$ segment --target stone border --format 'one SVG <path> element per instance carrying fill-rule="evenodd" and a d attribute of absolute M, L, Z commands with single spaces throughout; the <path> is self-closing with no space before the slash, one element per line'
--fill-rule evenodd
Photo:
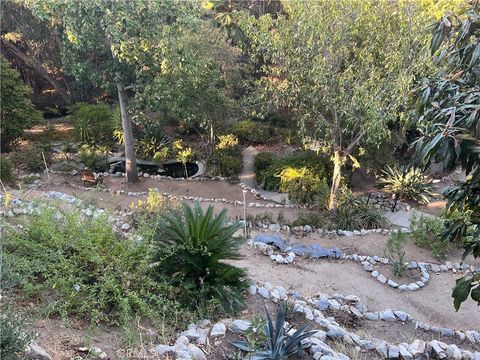
<path fill-rule="evenodd" d="M 287 299 L 289 294 L 294 300 L 294 311 L 305 315 L 306 319 L 314 321 L 327 331 L 320 331 L 322 339 L 329 338 L 336 340 L 340 340 L 347 344 L 354 345 L 365 351 L 375 351 L 383 357 L 389 359 L 393 358 L 416 359 L 433 354 L 441 359 L 480 359 L 480 352 L 473 353 L 469 351 L 460 349 L 456 344 L 449 345 L 434 339 L 427 343 L 417 339 L 411 344 L 402 343 L 397 345 L 392 345 L 377 339 L 363 339 L 354 333 L 341 328 L 334 318 L 325 318 L 321 312 L 328 309 L 348 311 L 359 318 L 364 318 L 371 321 L 390 321 L 411 322 L 415 323 L 415 328 L 449 337 L 457 337 L 462 343 L 466 340 L 473 344 L 480 344 L 480 333 L 474 330 L 463 331 L 433 326 L 417 321 L 410 315 L 402 311 L 389 309 L 378 312 L 369 312 L 366 306 L 360 302 L 360 298 L 354 295 L 345 296 L 338 294 L 328 297 L 324 295 L 319 295 L 317 300 L 303 297 L 296 291 L 287 292 L 283 287 L 274 287 L 267 282 L 260 286 L 251 285 L 248 290 L 250 295 L 257 294 L 266 300 L 278 301 Z M 312 346 L 317 345 L 313 341 Z"/>
<path fill-rule="evenodd" d="M 387 265 L 392 263 L 392 260 L 385 257 L 361 255 L 355 254 L 348 255 L 343 253 L 338 248 L 324 248 L 317 244 L 310 245 L 294 244 L 289 245 L 283 241 L 279 235 L 266 235 L 258 234 L 254 239 L 249 241 L 248 244 L 257 249 L 263 254 L 270 257 L 271 261 L 281 264 L 292 264 L 297 256 L 316 259 L 323 258 L 344 260 L 348 260 L 361 263 L 364 270 L 368 272 L 381 283 L 387 285 L 391 288 L 401 291 L 416 291 L 427 285 L 431 277 L 429 271 L 437 273 L 450 271 L 454 273 L 461 272 L 465 274 L 475 272 L 475 267 L 467 264 L 453 263 L 449 262 L 440 265 L 431 263 L 411 261 L 406 267 L 410 269 L 418 269 L 421 273 L 421 280 L 419 281 L 406 284 L 399 284 L 392 279 L 389 279 L 374 269 L 374 265 L 379 264 Z M 279 253 L 275 253 L 274 248 L 276 248 L 283 252 L 286 256 Z"/>

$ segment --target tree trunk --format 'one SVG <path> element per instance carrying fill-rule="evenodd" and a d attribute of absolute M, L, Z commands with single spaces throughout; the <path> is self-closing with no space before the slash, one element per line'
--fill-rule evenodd
<path fill-rule="evenodd" d="M 124 136 L 125 154 L 126 160 L 125 164 L 126 170 L 126 178 L 128 183 L 133 183 L 138 181 L 137 167 L 136 162 L 135 150 L 134 143 L 132 126 L 128 115 L 127 108 L 127 99 L 125 87 L 123 83 L 117 83 L 117 87 L 121 113 L 122 125 Z"/>
<path fill-rule="evenodd" d="M 329 207 L 328 205 L 329 210 L 335 210 L 337 207 L 337 201 L 336 194 L 340 186 L 341 180 L 341 171 L 343 163 L 341 152 L 339 149 L 334 151 L 334 160 L 333 158 L 334 166 L 332 181 L 331 190 L 329 201 Z"/>

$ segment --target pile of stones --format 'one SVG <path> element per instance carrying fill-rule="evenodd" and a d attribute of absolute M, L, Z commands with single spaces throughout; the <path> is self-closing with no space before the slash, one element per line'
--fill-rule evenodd
<path fill-rule="evenodd" d="M 394 195 L 391 195 L 380 192 L 372 192 L 365 195 L 365 199 L 367 203 L 372 205 L 376 208 L 384 210 L 390 210 L 395 206 L 394 211 L 405 210 L 407 211 L 411 209 L 411 206 L 405 203 L 399 201 L 395 204 Z"/>

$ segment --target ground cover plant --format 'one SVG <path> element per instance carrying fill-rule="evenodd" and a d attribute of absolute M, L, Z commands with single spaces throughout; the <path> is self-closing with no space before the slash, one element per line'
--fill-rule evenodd
<path fill-rule="evenodd" d="M 152 269 L 159 278 L 170 278 L 172 284 L 180 289 L 180 296 L 185 305 L 198 309 L 217 308 L 227 312 L 233 312 L 243 306 L 242 291 L 246 286 L 246 274 L 244 270 L 223 262 L 227 260 L 233 260 L 241 258 L 239 251 L 240 246 L 244 243 L 244 238 L 233 236 L 239 228 L 239 223 L 227 224 L 226 208 L 215 216 L 211 205 L 205 213 L 197 202 L 192 209 L 185 203 L 181 212 L 172 211 L 161 218 L 157 231 L 152 240 L 154 247 L 154 259 L 158 264 Z"/>
<path fill-rule="evenodd" d="M 77 209 L 61 210 L 48 206 L 42 207 L 40 211 L 22 222 L 23 229 L 7 229 L 2 237 L 4 256 L 4 273 L 2 277 L 2 286 L 9 290 L 19 289 L 25 299 L 37 299 L 48 314 L 59 315 L 65 319 L 72 316 L 82 318 L 93 325 L 102 322 L 113 324 L 127 324 L 137 315 L 144 316 L 154 321 L 163 318 L 174 319 L 179 305 L 167 296 L 175 291 L 166 282 L 159 278 L 155 280 L 149 275 L 149 254 L 147 244 L 119 238 L 104 215 L 97 218 L 86 217 Z"/>

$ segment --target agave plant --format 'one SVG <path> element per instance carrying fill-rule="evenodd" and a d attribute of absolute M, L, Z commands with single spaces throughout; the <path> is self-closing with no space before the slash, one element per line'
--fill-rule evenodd
<path fill-rule="evenodd" d="M 400 169 L 387 166 L 386 170 L 384 170 L 378 178 L 379 186 L 383 188 L 388 192 L 394 194 L 396 199 L 407 199 L 415 201 L 419 203 L 426 204 L 430 201 L 430 198 L 435 197 L 435 194 L 432 187 L 432 183 L 422 172 L 419 168 Z"/>
<path fill-rule="evenodd" d="M 249 359 L 254 360 L 284 360 L 295 354 L 301 356 L 304 351 L 301 341 L 313 335 L 315 331 L 306 332 L 309 326 L 308 324 L 302 325 L 290 338 L 287 334 L 287 330 L 285 327 L 285 306 L 280 305 L 277 309 L 275 324 L 274 326 L 270 315 L 265 306 L 265 317 L 267 321 L 265 328 L 265 334 L 267 339 L 265 345 L 266 349 L 252 349 L 246 341 L 233 342 L 232 344 L 241 350 L 252 353 Z"/>
<path fill-rule="evenodd" d="M 155 249 L 154 260 L 158 265 L 154 269 L 160 279 L 167 279 L 182 289 L 181 294 L 188 305 L 194 305 L 199 309 L 203 309 L 206 304 L 214 302 L 224 311 L 231 312 L 237 309 L 243 305 L 242 291 L 247 286 L 245 270 L 224 262 L 227 260 L 234 260 L 242 258 L 239 249 L 244 241 L 242 237 L 234 237 L 234 233 L 239 229 L 239 223 L 227 225 L 227 214 L 225 209 L 215 216 L 211 205 L 205 213 L 197 201 L 193 208 L 183 202 L 183 211 L 172 211 L 161 217 L 160 222 L 157 227 L 158 231 L 154 238 Z"/>

